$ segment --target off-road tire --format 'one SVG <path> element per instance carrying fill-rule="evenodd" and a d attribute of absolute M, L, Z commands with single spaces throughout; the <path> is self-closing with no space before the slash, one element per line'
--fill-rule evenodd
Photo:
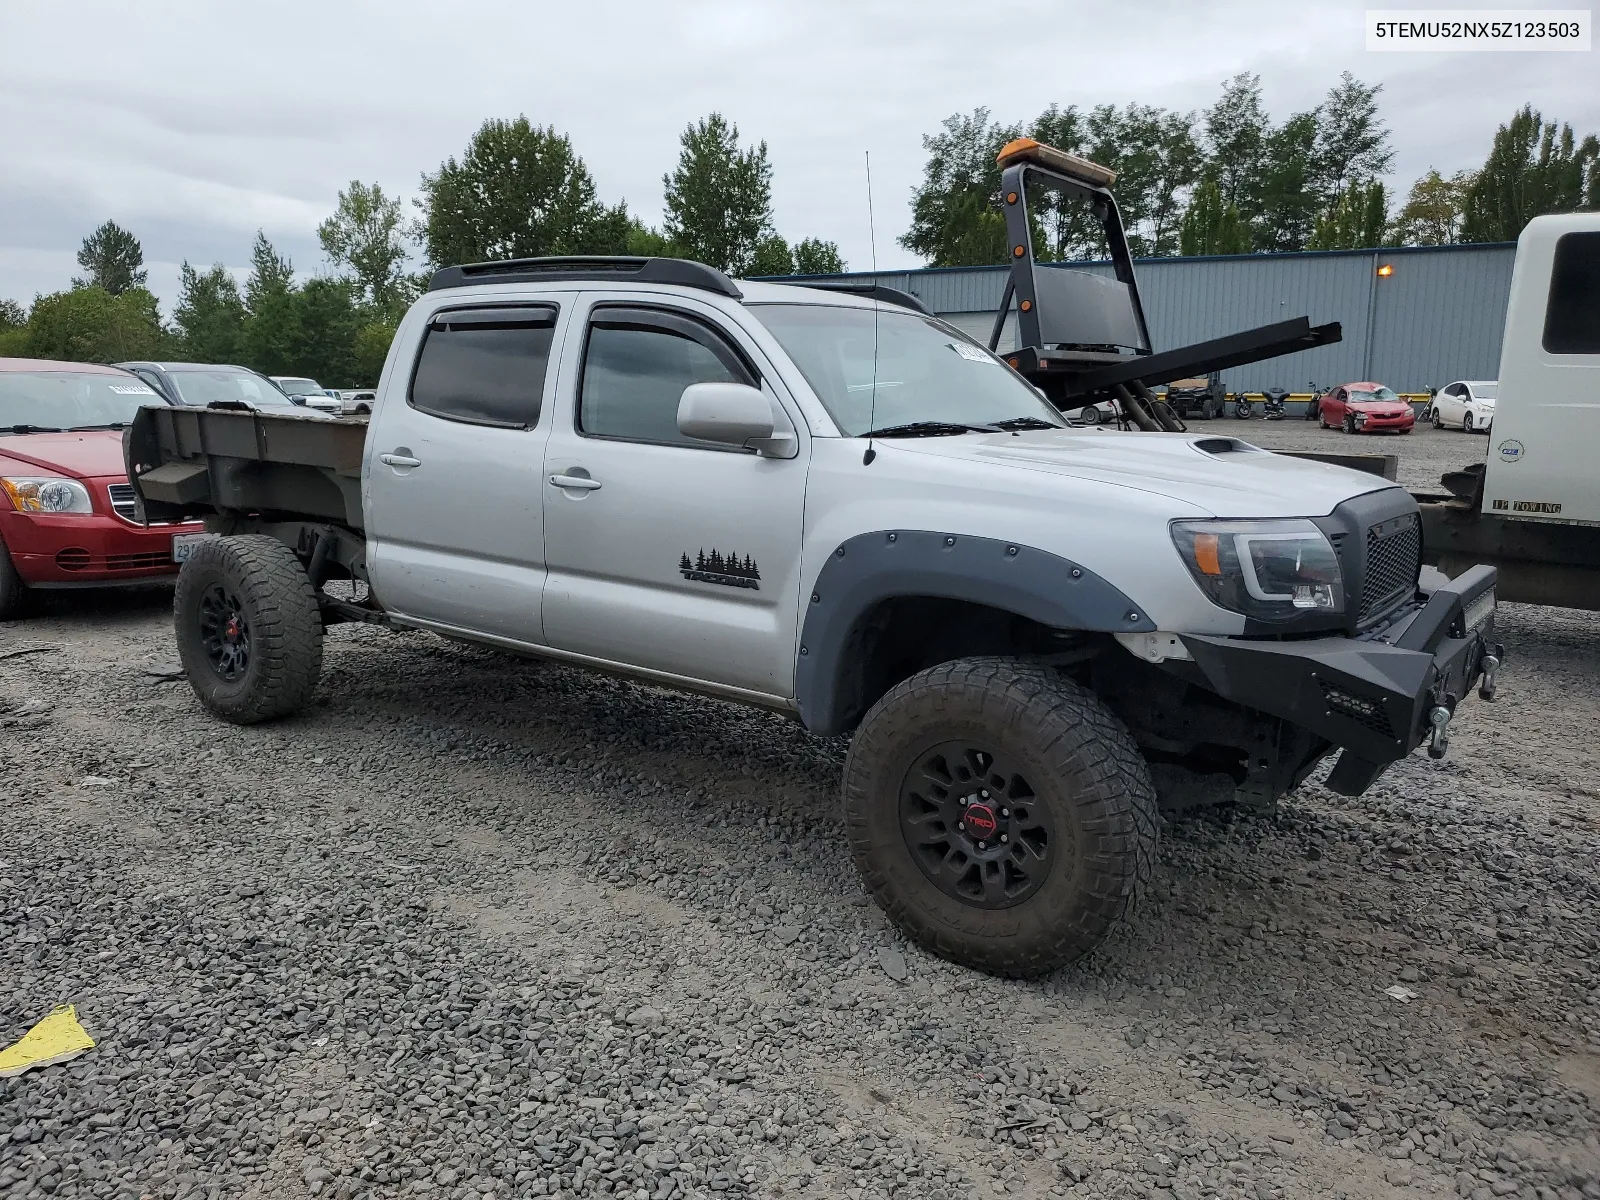
<path fill-rule="evenodd" d="M 843 802 L 852 855 L 866 885 L 894 923 L 911 939 L 943 958 L 993 974 L 1024 979 L 1044 975 L 1093 951 L 1129 912 L 1155 868 L 1158 804 L 1147 764 L 1125 726 L 1095 695 L 1048 667 L 1008 658 L 969 658 L 934 666 L 898 684 L 870 709 L 856 733 L 844 767 Z M 1039 889 L 1012 907 L 993 909 L 970 906 L 942 891 L 920 868 L 900 828 L 900 795 L 907 773 L 923 753 L 951 738 L 988 739 L 1027 767 L 1036 802 L 1048 805 L 1063 846 Z"/>
<path fill-rule="evenodd" d="M 0 620 L 9 620 L 22 615 L 28 596 L 28 589 L 19 576 L 4 544 L 0 542 Z"/>
<path fill-rule="evenodd" d="M 316 594 L 302 565 L 288 547 L 271 536 L 243 535 L 212 538 L 197 544 L 180 571 L 175 591 L 174 612 L 177 649 L 193 690 L 206 709 L 229 722 L 246 726 L 293 713 L 308 702 L 318 681 L 322 659 L 323 628 Z M 241 678 L 226 680 L 209 659 L 201 633 L 200 610 L 203 596 L 217 583 L 231 589 L 240 601 L 250 634 L 250 657 Z"/>

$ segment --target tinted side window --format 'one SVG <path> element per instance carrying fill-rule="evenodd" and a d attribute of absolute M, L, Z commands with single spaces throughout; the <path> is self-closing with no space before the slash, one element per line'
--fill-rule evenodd
<path fill-rule="evenodd" d="M 706 382 L 755 382 L 735 351 L 708 327 L 679 316 L 599 312 L 591 326 L 585 353 L 578 426 L 581 432 L 593 436 L 699 446 L 710 445 L 684 436 L 677 428 L 677 411 L 683 390 L 691 384 Z"/>
<path fill-rule="evenodd" d="M 532 428 L 538 421 L 552 342 L 556 311 L 547 307 L 450 310 L 436 315 L 425 335 L 411 383 L 409 402 L 415 408 L 434 416 L 469 423 L 511 428 Z"/>
<path fill-rule="evenodd" d="M 1600 232 L 1567 233 L 1557 241 L 1542 341 L 1544 350 L 1553 354 L 1600 354 Z"/>

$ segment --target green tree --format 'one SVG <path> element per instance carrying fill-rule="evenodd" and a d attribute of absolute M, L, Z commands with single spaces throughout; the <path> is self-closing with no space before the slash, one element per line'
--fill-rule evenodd
<path fill-rule="evenodd" d="M 131 288 L 115 296 L 99 286 L 88 286 L 37 298 L 31 312 L 24 345 L 26 354 L 33 357 L 90 362 L 109 362 L 162 357 L 167 344 L 155 297 L 142 288 Z"/>
<path fill-rule="evenodd" d="M 1395 154 L 1388 146 L 1389 130 L 1378 114 L 1377 97 L 1383 85 L 1365 85 L 1346 70 L 1319 108 L 1315 149 L 1316 177 L 1323 208 L 1333 208 L 1351 184 L 1369 182 L 1389 171 Z"/>
<path fill-rule="evenodd" d="M 360 301 L 384 313 L 398 315 L 411 298 L 405 267 L 408 255 L 403 233 L 400 199 L 386 195 L 378 184 L 367 185 L 353 179 L 348 188 L 339 192 L 335 212 L 318 227 L 318 236 L 327 258 L 342 267 L 355 284 Z"/>
<path fill-rule="evenodd" d="M 772 235 L 771 170 L 765 141 L 745 150 L 740 147 L 738 127 L 716 112 L 684 130 L 678 164 L 674 172 L 663 177 L 666 215 L 663 232 L 688 256 L 736 276 L 752 272 L 761 244 Z"/>
<path fill-rule="evenodd" d="M 757 246 L 748 268 L 750 276 L 789 276 L 795 274 L 795 260 L 793 252 L 784 238 L 776 233 L 770 233 Z"/>
<path fill-rule="evenodd" d="M 0 299 L 0 357 L 19 357 L 24 354 L 27 342 L 27 312 L 20 303 L 9 299 Z"/>
<path fill-rule="evenodd" d="M 1137 257 L 1169 256 L 1178 252 L 1180 225 L 1188 192 L 1199 176 L 1203 158 L 1193 136 L 1194 116 L 1131 103 L 1124 109 L 1098 105 L 1087 117 L 1086 157 L 1118 173 L 1114 190 L 1131 252 Z M 1091 254 L 1103 253 L 1103 233 L 1097 222 L 1088 220 L 1087 206 L 1074 198 L 1063 198 L 1074 212 L 1083 215 L 1075 223 L 1087 240 L 1081 251 Z M 1059 111 L 1052 108 L 1035 123 L 1033 137 L 1057 123 L 1049 119 Z M 1071 246 L 1057 246 L 1053 257 L 1068 258 Z"/>
<path fill-rule="evenodd" d="M 1472 175 L 1468 172 L 1458 172 L 1446 179 L 1435 169 L 1431 169 L 1412 185 L 1405 203 L 1396 217 L 1393 229 L 1393 240 L 1400 245 L 1443 245 L 1459 242 L 1467 194 L 1472 182 Z"/>
<path fill-rule="evenodd" d="M 1264 146 L 1261 176 L 1255 198 L 1257 207 L 1252 237 L 1256 249 L 1281 252 L 1305 250 L 1324 204 L 1320 191 L 1316 153 L 1320 109 L 1293 115 L 1283 125 L 1269 132 Z"/>
<path fill-rule="evenodd" d="M 643 257 L 678 257 L 677 249 L 666 235 L 655 229 L 646 226 L 641 222 L 633 220 L 627 234 L 625 245 L 627 255 Z"/>
<path fill-rule="evenodd" d="M 428 262 L 435 266 L 520 257 L 624 252 L 632 225 L 623 205 L 611 210 L 598 202 L 593 180 L 568 138 L 551 128 L 533 127 L 525 116 L 509 121 L 490 119 L 473 136 L 460 160 L 448 158 L 433 175 L 422 175 L 418 231 Z"/>
<path fill-rule="evenodd" d="M 1386 190 L 1381 182 L 1373 181 L 1369 183 L 1352 183 L 1341 196 L 1337 204 L 1319 220 L 1309 246 L 1313 250 L 1331 250 L 1381 247 L 1388 227 L 1388 207 Z"/>
<path fill-rule="evenodd" d="M 1259 76 L 1242 71 L 1224 83 L 1222 96 L 1202 117 L 1207 154 L 1206 177 L 1215 183 L 1225 205 L 1231 205 L 1246 217 L 1254 215 L 1260 208 L 1257 192 L 1263 176 L 1264 159 L 1270 132 L 1270 123 L 1262 100 Z"/>
<path fill-rule="evenodd" d="M 396 326 L 383 322 L 371 322 L 360 328 L 355 336 L 353 361 L 354 387 L 374 387 L 378 384 L 386 358 L 396 332 Z"/>
<path fill-rule="evenodd" d="M 180 295 L 174 310 L 174 322 L 179 336 L 184 357 L 196 362 L 229 362 L 238 358 L 245 315 L 244 304 L 233 276 L 222 264 L 216 264 L 202 274 L 185 261 L 180 268 Z"/>
<path fill-rule="evenodd" d="M 991 123 L 989 109 L 980 107 L 969 115 L 955 114 L 944 120 L 939 133 L 923 136 L 922 145 L 927 154 L 922 181 L 913 196 L 910 229 L 898 239 L 901 245 L 928 260 L 931 266 L 985 265 L 1006 260 L 1006 232 L 1004 218 L 998 206 L 1001 173 L 995 160 L 1000 148 L 1022 134 L 1021 126 Z M 1056 119 L 1065 122 L 1066 116 L 1053 109 Z"/>
<path fill-rule="evenodd" d="M 84 239 L 76 260 L 87 275 L 82 278 L 74 278 L 73 286 L 79 288 L 99 287 L 114 297 L 132 289 L 144 287 L 148 273 L 143 268 L 142 248 L 137 238 L 129 231 L 109 220 Z"/>
<path fill-rule="evenodd" d="M 311 377 L 326 386 L 341 387 L 354 386 L 357 376 L 357 338 L 363 324 L 355 293 L 356 284 L 346 280 L 315 278 L 293 293 L 296 343 L 290 368 L 294 373 Z"/>
<path fill-rule="evenodd" d="M 795 273 L 802 275 L 822 275 L 843 273 L 847 268 L 836 243 L 813 238 L 806 238 L 794 245 Z"/>
<path fill-rule="evenodd" d="M 1529 104 L 1498 129 L 1489 156 L 1467 189 L 1461 233 L 1462 242 L 1515 241 L 1528 221 L 1539 215 L 1600 207 L 1600 143 L 1593 134 L 1578 141 L 1569 125 L 1544 122 L 1542 115 Z"/>
<path fill-rule="evenodd" d="M 292 371 L 302 343 L 292 266 L 288 259 L 279 256 L 263 232 L 259 230 L 252 251 L 252 268 L 244 289 L 246 316 L 241 330 L 240 349 L 246 365 L 269 375 L 286 374 Z"/>
<path fill-rule="evenodd" d="M 1251 250 L 1250 232 L 1237 207 L 1224 199 L 1218 183 L 1208 180 L 1197 187 L 1181 222 L 1180 235 L 1180 253 L 1185 256 L 1245 254 Z"/>

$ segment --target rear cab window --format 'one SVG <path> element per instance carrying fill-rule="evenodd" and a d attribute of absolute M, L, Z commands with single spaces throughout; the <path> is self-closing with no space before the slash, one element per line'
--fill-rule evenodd
<path fill-rule="evenodd" d="M 558 309 L 551 303 L 468 307 L 438 311 L 431 319 L 419 350 L 407 401 L 416 410 L 444 420 L 511 429 L 531 429 L 539 422 Z"/>
<path fill-rule="evenodd" d="M 1600 354 L 1600 232 L 1576 232 L 1562 235 L 1556 243 L 1542 342 L 1545 352 L 1553 354 Z"/>

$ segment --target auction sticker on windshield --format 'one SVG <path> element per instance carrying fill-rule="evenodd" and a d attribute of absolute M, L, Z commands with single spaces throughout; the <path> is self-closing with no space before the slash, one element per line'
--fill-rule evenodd
<path fill-rule="evenodd" d="M 978 348 L 960 342 L 948 343 L 962 358 L 969 361 L 995 365 L 999 365 L 998 360 Z"/>
<path fill-rule="evenodd" d="M 205 533 L 179 534 L 173 536 L 172 545 L 172 558 L 175 563 L 182 563 L 190 557 L 198 544 L 210 538 L 215 535 Z"/>

